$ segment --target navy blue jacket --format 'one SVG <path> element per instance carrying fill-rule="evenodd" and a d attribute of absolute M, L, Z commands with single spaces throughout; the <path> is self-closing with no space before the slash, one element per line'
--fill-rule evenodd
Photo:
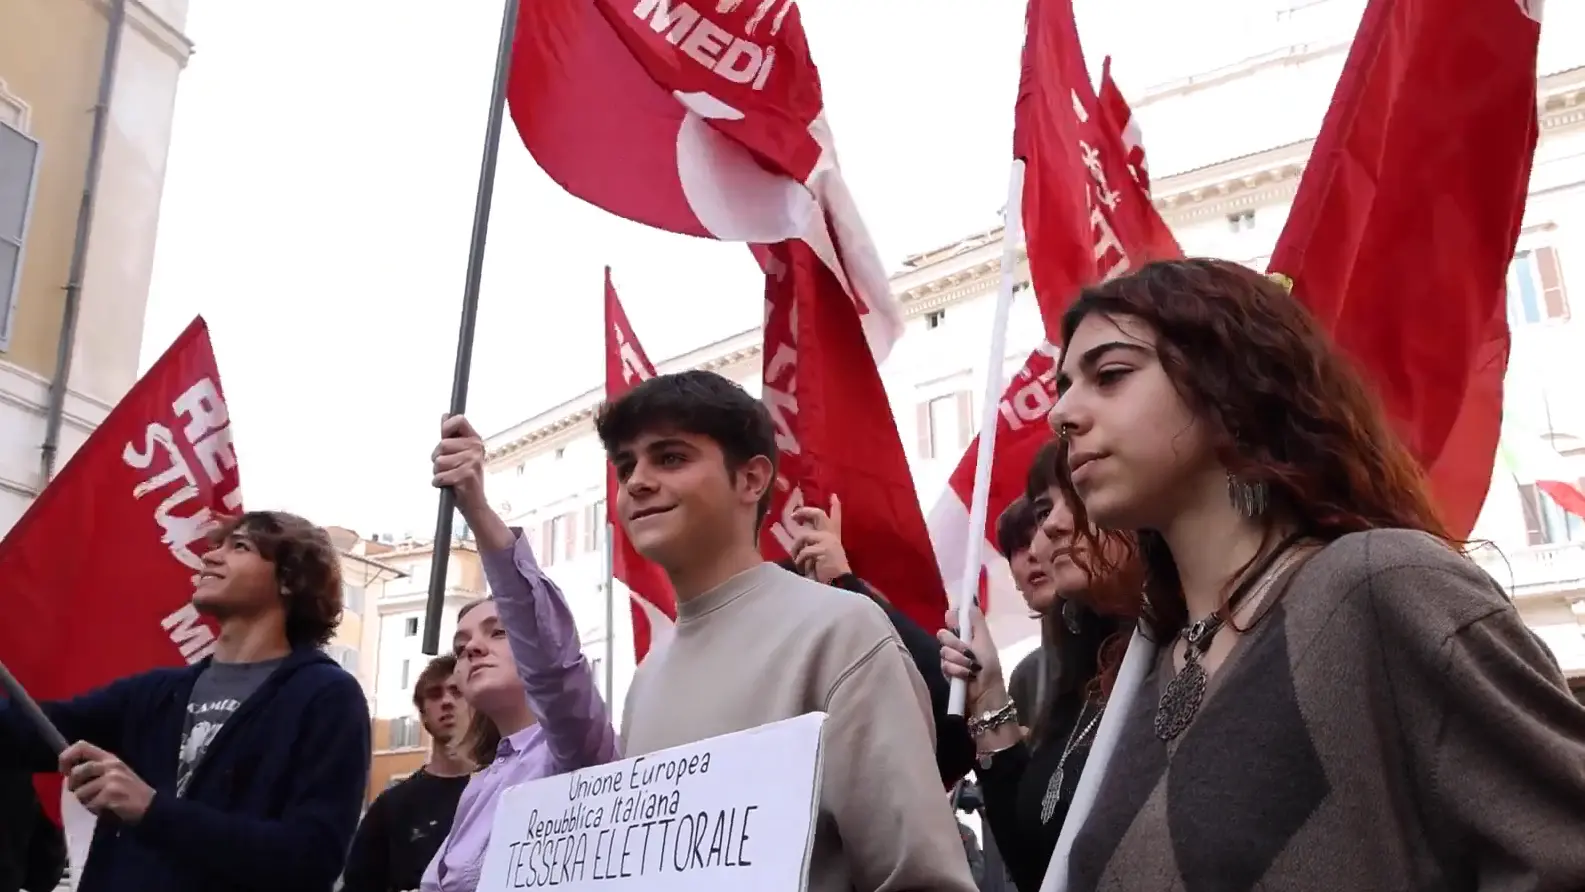
<path fill-rule="evenodd" d="M 78 892 L 330 892 L 338 876 L 361 813 L 371 760 L 369 708 L 357 681 L 317 648 L 296 649 L 224 724 L 191 776 L 185 797 L 175 796 L 180 741 L 192 687 L 207 661 L 181 669 L 158 670 L 127 678 L 73 700 L 42 704 L 44 710 L 68 741 L 85 740 L 116 755 L 156 791 L 147 813 L 133 826 L 108 817 L 99 820 Z M 0 700 L 0 764 L 41 772 L 55 770 L 56 760 L 19 711 Z"/>

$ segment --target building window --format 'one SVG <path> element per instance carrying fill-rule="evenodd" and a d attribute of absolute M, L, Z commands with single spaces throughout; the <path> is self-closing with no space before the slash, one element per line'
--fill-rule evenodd
<path fill-rule="evenodd" d="M 1251 210 L 1233 214 L 1227 216 L 1230 231 L 1234 232 L 1249 231 L 1255 229 L 1255 212 Z"/>
<path fill-rule="evenodd" d="M 420 746 L 420 730 L 418 721 L 412 717 L 401 717 L 391 721 L 389 725 L 389 749 L 401 749 L 414 748 Z"/>
<path fill-rule="evenodd" d="M 564 458 L 565 454 L 565 447 L 557 447 L 554 453 L 554 458 L 559 461 Z"/>
<path fill-rule="evenodd" d="M 523 476 L 525 472 L 525 463 L 519 462 L 515 467 L 515 472 L 516 476 Z"/>
<path fill-rule="evenodd" d="M 937 310 L 926 313 L 924 317 L 925 326 L 927 330 L 931 330 L 939 328 L 944 322 L 945 310 Z"/>
<path fill-rule="evenodd" d="M 941 396 L 919 404 L 917 409 L 918 429 L 918 449 L 920 456 L 927 459 L 956 457 L 971 441 L 974 428 L 972 415 L 973 401 L 970 391 L 961 391 Z"/>
<path fill-rule="evenodd" d="M 403 631 L 404 637 L 411 638 L 419 636 L 420 618 L 415 616 L 404 618 L 403 625 Z"/>
<path fill-rule="evenodd" d="M 1533 546 L 1574 542 L 1585 542 L 1585 519 L 1566 511 L 1549 496 L 1533 484 L 1520 484 L 1519 488 L 1521 503 L 1527 530 L 1528 543 Z M 1585 488 L 1585 479 L 1578 483 Z"/>
<path fill-rule="evenodd" d="M 548 566 L 573 558 L 577 554 L 576 523 L 576 515 L 571 512 L 565 512 L 553 518 L 548 526 L 548 541 L 544 556 L 544 563 Z"/>
<path fill-rule="evenodd" d="M 410 677 L 411 663 L 410 659 L 402 659 L 400 666 L 399 688 L 405 690 L 409 688 L 411 679 Z"/>
<path fill-rule="evenodd" d="M 583 552 L 603 552 L 607 521 L 605 500 L 601 498 L 584 509 L 583 532 Z"/>
<path fill-rule="evenodd" d="M 1560 259 L 1556 250 L 1548 246 L 1517 253 L 1510 267 L 1508 278 L 1508 314 L 1511 327 L 1548 321 L 1563 321 L 1571 317 L 1563 280 Z"/>
<path fill-rule="evenodd" d="M 355 614 L 361 615 L 364 608 L 365 588 L 343 582 L 343 606 L 346 611 Z"/>
<path fill-rule="evenodd" d="M 39 143 L 9 124 L 0 122 L 0 350 L 9 350 L 11 331 L 17 295 L 20 287 L 25 238 L 29 221 L 39 158 Z"/>

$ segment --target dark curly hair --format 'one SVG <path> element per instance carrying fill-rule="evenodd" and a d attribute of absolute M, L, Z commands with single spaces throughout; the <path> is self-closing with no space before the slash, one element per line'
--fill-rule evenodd
<path fill-rule="evenodd" d="M 245 536 L 263 558 L 273 564 L 286 609 L 286 638 L 293 647 L 308 646 L 322 647 L 329 643 L 341 621 L 344 606 L 340 556 L 325 530 L 296 515 L 278 511 L 254 511 L 222 519 L 207 537 L 213 547 L 236 535 Z"/>
<path fill-rule="evenodd" d="M 733 476 L 749 461 L 761 455 L 770 461 L 773 479 L 779 458 L 774 421 L 767 407 L 730 379 L 711 371 L 692 370 L 657 376 L 643 382 L 615 400 L 601 404 L 596 414 L 595 428 L 610 461 L 617 462 L 619 450 L 644 434 L 667 430 L 702 436 L 715 442 L 722 450 L 727 472 Z M 767 486 L 759 501 L 756 527 L 763 522 L 770 509 L 774 487 Z"/>
<path fill-rule="evenodd" d="M 1269 494 L 1265 521 L 1271 533 L 1280 525 L 1323 543 L 1374 527 L 1421 530 L 1457 547 L 1430 500 L 1425 474 L 1391 427 L 1375 394 L 1310 314 L 1281 284 L 1238 264 L 1208 258 L 1153 262 L 1130 274 L 1084 289 L 1062 318 L 1061 335 L 1065 350 L 1079 325 L 1091 315 L 1128 316 L 1148 324 L 1158 335 L 1156 350 L 1166 375 L 1185 404 L 1206 426 L 1219 462 L 1241 480 L 1265 485 Z M 1144 619 L 1156 640 L 1168 640 L 1185 626 L 1187 613 L 1177 569 L 1163 537 L 1153 530 L 1140 530 L 1137 537 L 1146 575 Z M 1082 504 L 1064 472 L 1057 481 L 1087 528 Z"/>

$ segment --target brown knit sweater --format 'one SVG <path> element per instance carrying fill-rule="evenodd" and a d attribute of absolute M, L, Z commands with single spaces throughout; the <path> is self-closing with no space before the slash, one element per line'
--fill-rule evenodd
<path fill-rule="evenodd" d="M 1163 648 L 1127 721 L 1087 822 L 1074 838 L 1067 888 L 1071 891 L 1364 892 L 1475 890 L 1482 892 L 1578 892 L 1585 889 L 1585 711 L 1496 583 L 1472 563 L 1420 532 L 1382 530 L 1347 536 L 1310 558 L 1266 617 L 1238 643 L 1215 675 L 1194 725 L 1170 745 L 1156 739 L 1151 725 L 1158 698 L 1172 671 L 1169 652 Z"/>

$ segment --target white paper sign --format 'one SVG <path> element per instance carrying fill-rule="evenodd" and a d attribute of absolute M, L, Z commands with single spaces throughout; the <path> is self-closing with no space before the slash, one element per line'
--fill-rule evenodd
<path fill-rule="evenodd" d="M 499 801 L 477 892 L 548 888 L 576 892 L 639 890 L 646 892 L 803 892 L 806 886 L 820 781 L 820 742 L 825 713 L 812 714 L 560 776 L 529 782 L 504 791 Z"/>

